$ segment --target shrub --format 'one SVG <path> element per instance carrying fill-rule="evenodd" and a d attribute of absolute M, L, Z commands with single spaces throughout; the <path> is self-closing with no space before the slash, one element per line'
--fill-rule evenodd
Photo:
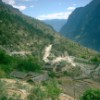
<path fill-rule="evenodd" d="M 54 78 L 56 77 L 56 73 L 52 71 L 49 72 L 49 77 Z"/>
<path fill-rule="evenodd" d="M 100 100 L 100 90 L 98 90 L 90 89 L 86 91 L 81 98 L 81 100 Z"/>
<path fill-rule="evenodd" d="M 9 64 L 11 61 L 11 57 L 8 55 L 2 50 L 0 50 L 0 64 Z"/>
<path fill-rule="evenodd" d="M 58 83 L 57 82 L 53 80 L 54 81 L 48 81 L 47 85 L 46 86 L 47 91 L 48 95 L 48 97 L 52 98 L 50 99 L 53 100 L 58 100 L 59 94 L 61 93 L 61 89 L 58 87 Z"/>
<path fill-rule="evenodd" d="M 22 59 L 24 60 L 20 60 L 17 65 L 17 69 L 21 71 L 40 71 L 41 70 L 41 66 L 36 62 L 28 59 Z"/>
<path fill-rule="evenodd" d="M 59 94 L 61 93 L 61 89 L 58 87 L 58 83 L 54 80 L 50 81 L 44 82 L 44 85 L 43 86 L 37 85 L 33 88 L 31 93 L 29 94 L 28 99 L 29 100 L 50 100 L 48 99 L 53 100 L 59 100 Z"/>
<path fill-rule="evenodd" d="M 92 60 L 90 61 L 95 62 L 100 62 L 99 58 L 97 57 L 95 57 L 90 59 Z"/>
<path fill-rule="evenodd" d="M 47 93 L 41 89 L 41 87 L 37 85 L 36 87 L 35 85 L 35 87 L 32 91 L 30 95 L 29 93 L 28 100 L 45 100 L 46 99 L 47 100 Z"/>
<path fill-rule="evenodd" d="M 8 53 L 7 55 L 5 51 L 1 50 L 0 51 L 0 77 L 6 77 L 6 74 L 10 72 L 10 71 L 14 69 L 15 64 L 15 60 L 14 57 L 8 55 Z"/>

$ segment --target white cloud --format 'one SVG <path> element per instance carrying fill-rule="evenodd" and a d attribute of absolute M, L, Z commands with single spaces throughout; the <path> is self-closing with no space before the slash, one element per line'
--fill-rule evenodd
<path fill-rule="evenodd" d="M 45 15 L 46 14 L 38 16 L 37 19 L 41 20 L 52 19 L 68 19 L 68 18 L 71 13 L 72 12 L 58 12 L 60 13 L 56 13 Z"/>
<path fill-rule="evenodd" d="M 24 11 L 27 7 L 22 5 L 20 6 L 15 5 L 12 7 L 14 7 L 22 11 L 23 9 Z"/>
<path fill-rule="evenodd" d="M 1 0 L 4 2 L 13 6 L 14 4 L 15 6 L 15 0 Z"/>
<path fill-rule="evenodd" d="M 76 8 L 74 7 L 68 7 L 67 10 L 74 10 Z"/>
<path fill-rule="evenodd" d="M 7 4 L 11 5 L 15 8 L 19 9 L 20 10 L 25 10 L 27 7 L 23 5 L 17 5 L 15 1 L 16 0 L 1 0 Z"/>

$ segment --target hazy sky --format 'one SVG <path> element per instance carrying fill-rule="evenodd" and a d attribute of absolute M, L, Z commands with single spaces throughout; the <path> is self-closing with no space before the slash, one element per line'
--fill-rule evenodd
<path fill-rule="evenodd" d="M 37 18 L 41 20 L 46 19 L 67 19 L 69 15 L 75 8 L 84 6 L 93 0 L 2 0 L 2 1 L 7 3 L 11 5 L 16 8 L 17 8 L 25 14 L 30 16 L 33 17 Z"/>

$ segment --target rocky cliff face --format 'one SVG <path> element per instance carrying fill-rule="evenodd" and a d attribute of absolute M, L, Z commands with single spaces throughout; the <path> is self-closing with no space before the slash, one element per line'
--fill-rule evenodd
<path fill-rule="evenodd" d="M 65 36 L 70 38 L 82 44 L 83 44 L 83 45 L 96 50 L 99 51 L 100 51 L 100 42 L 99 44 L 100 40 L 100 0 L 93 0 L 91 3 L 84 7 L 76 8 L 76 9 L 70 16 L 67 22 L 62 28 L 60 32 Z"/>

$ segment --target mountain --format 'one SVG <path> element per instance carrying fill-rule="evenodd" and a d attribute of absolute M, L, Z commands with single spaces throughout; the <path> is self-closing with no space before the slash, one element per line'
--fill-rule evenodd
<path fill-rule="evenodd" d="M 44 52 L 44 48 L 49 45 L 52 44 L 52 53 L 56 56 L 64 55 L 66 51 L 67 52 L 71 55 L 81 57 L 85 56 L 85 58 L 89 58 L 89 59 L 93 57 L 98 53 L 94 51 L 84 47 L 68 39 L 63 37 L 58 33 L 54 31 L 51 27 L 44 23 L 40 21 L 30 17 L 22 14 L 18 9 L 14 8 L 11 6 L 0 1 L 0 47 L 7 51 L 8 53 L 12 54 L 17 53 L 15 54 L 19 53 L 23 54 L 24 53 L 30 53 L 34 56 L 36 56 L 40 58 L 40 60 L 43 56 Z"/>
<path fill-rule="evenodd" d="M 52 26 L 53 27 L 55 31 L 59 32 L 61 28 L 67 21 L 68 20 L 62 19 L 54 19 L 50 20 L 43 20 L 43 22 L 47 24 Z"/>
<path fill-rule="evenodd" d="M 69 38 L 75 41 L 76 41 L 81 44 L 87 47 L 94 49 L 98 51 L 100 51 L 100 0 L 93 0 L 92 2 L 84 7 L 76 8 L 74 12 L 70 15 L 68 20 L 66 24 L 61 28 L 60 33 Z"/>
<path fill-rule="evenodd" d="M 61 94 L 64 93 L 68 94 L 67 97 L 72 96 L 72 100 L 75 97 L 77 99 L 81 96 L 86 89 L 91 87 L 94 88 L 100 88 L 99 82 L 100 78 L 99 76 L 100 68 L 100 54 L 97 52 L 82 46 L 81 45 L 61 36 L 60 34 L 54 31 L 52 27 L 40 21 L 30 17 L 22 14 L 19 10 L 14 8 L 11 6 L 4 3 L 0 1 L 0 87 L 0 100 L 24 100 L 22 99 L 29 100 L 59 100 L 59 96 L 63 95 L 64 99 L 65 98 L 65 94 Z M 75 80 L 75 90 L 76 92 L 74 97 L 73 93 L 73 83 Z M 85 80 L 83 79 L 86 78 Z"/>

